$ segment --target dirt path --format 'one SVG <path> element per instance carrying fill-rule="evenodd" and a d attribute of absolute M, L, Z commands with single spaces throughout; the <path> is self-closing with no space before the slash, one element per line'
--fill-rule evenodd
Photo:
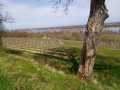
<path fill-rule="evenodd" d="M 40 51 L 30 50 L 17 48 L 8 47 L 6 47 L 10 49 L 23 51 L 35 53 L 42 53 L 46 51 L 48 50 Z"/>

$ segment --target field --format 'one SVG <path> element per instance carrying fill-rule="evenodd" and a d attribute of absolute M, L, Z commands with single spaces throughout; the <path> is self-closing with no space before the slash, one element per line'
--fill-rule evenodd
<path fill-rule="evenodd" d="M 0 89 L 3 90 L 55 90 L 120 90 L 120 50 L 118 49 L 100 46 L 98 46 L 98 50 L 97 53 L 98 53 L 94 69 L 94 75 L 91 81 L 87 81 L 77 79 L 76 77 L 76 73 L 78 66 L 80 58 L 80 54 L 82 46 L 82 42 L 80 41 L 73 41 L 57 39 L 47 39 L 47 40 L 35 38 L 4 38 L 4 44 L 5 44 L 7 48 L 4 52 L 0 52 Z"/>
<path fill-rule="evenodd" d="M 32 48 L 34 47 L 33 45 L 39 44 L 40 46 L 38 46 L 34 48 L 36 49 L 38 47 L 40 50 L 41 45 L 42 46 L 42 48 L 41 49 L 47 46 L 44 45 L 49 44 L 51 48 L 52 47 L 56 47 L 56 43 L 58 43 L 57 46 L 63 45 L 62 41 L 64 40 L 77 41 L 83 41 L 84 39 L 84 32 L 82 31 L 76 32 L 72 32 L 64 30 L 63 31 L 55 32 L 41 32 L 33 33 L 35 32 L 27 33 L 29 32 L 19 31 L 19 32 L 17 31 L 7 32 L 5 38 L 8 38 L 4 40 L 9 44 L 7 45 L 12 45 L 13 47 L 13 44 L 16 45 L 16 43 L 19 43 L 20 48 L 22 44 L 22 46 L 23 48 L 25 44 L 25 46 L 27 45 L 27 48 L 31 48 L 31 46 L 30 46 L 31 44 L 33 46 Z M 120 33 L 117 31 L 104 30 L 101 35 L 100 38 L 100 43 L 98 43 L 102 46 L 112 48 L 119 49 L 120 47 Z M 46 39 L 42 40 L 42 38 L 46 38 L 44 37 L 48 38 L 50 39 L 44 40 Z M 15 42 L 11 42 L 8 40 L 15 40 Z M 26 43 L 29 42 L 30 45 L 29 45 Z M 34 37 L 34 41 L 33 39 Z M 18 44 L 17 45 L 18 48 Z"/>
<path fill-rule="evenodd" d="M 100 42 L 101 46 L 103 46 L 111 48 L 120 49 L 120 34 L 116 34 L 110 33 L 112 34 L 105 33 L 103 34 L 101 34 L 100 40 L 101 44 Z"/>
<path fill-rule="evenodd" d="M 64 42 L 63 44 L 62 40 L 54 39 L 48 39 L 34 38 L 6 38 L 2 39 L 4 40 L 4 45 L 8 45 L 6 46 L 12 48 L 24 49 L 38 51 L 43 51 L 48 49 L 60 47 L 64 46 Z"/>

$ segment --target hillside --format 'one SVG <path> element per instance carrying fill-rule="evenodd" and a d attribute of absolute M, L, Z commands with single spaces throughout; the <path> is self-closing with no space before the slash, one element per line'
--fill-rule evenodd
<path fill-rule="evenodd" d="M 3 52 L 2 50 L 0 53 L 0 90 L 49 90 L 120 90 L 120 50 L 113 49 L 111 48 L 107 48 L 99 46 L 97 58 L 94 69 L 94 78 L 92 78 L 92 80 L 87 82 L 82 80 L 78 80 L 75 75 L 75 73 L 77 69 L 80 56 L 81 48 L 81 43 L 77 42 L 65 42 L 68 48 L 56 48 L 50 50 L 54 52 L 52 53 L 41 53 L 33 52 L 22 50 L 7 49 Z"/>

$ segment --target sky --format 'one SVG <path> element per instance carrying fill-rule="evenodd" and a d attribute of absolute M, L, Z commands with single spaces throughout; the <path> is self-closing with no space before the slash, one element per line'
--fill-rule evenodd
<path fill-rule="evenodd" d="M 58 11 L 55 14 L 55 8 L 52 8 L 52 3 L 50 3 L 50 0 L 0 0 L 1 1 L 5 4 L 5 9 L 14 19 L 14 23 L 5 23 L 5 26 L 9 29 L 21 29 L 34 28 L 49 27 L 64 26 L 73 25 L 77 25 L 86 24 L 88 19 L 90 8 L 90 0 L 74 0 L 74 2 L 70 5 L 69 10 L 66 16 L 65 12 L 63 12 L 64 8 L 62 7 L 60 7 Z M 110 17 L 105 21 L 108 22 L 120 22 L 120 0 L 106 0 L 106 4 L 109 11 L 109 13 Z"/>

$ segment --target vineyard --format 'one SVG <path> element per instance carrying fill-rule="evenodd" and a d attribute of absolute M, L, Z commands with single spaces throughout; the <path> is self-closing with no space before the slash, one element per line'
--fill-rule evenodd
<path fill-rule="evenodd" d="M 63 47 L 64 46 L 64 42 L 61 40 L 51 39 L 47 39 L 33 38 L 5 38 L 3 39 L 4 41 L 4 45 L 5 45 L 10 48 L 25 49 L 26 50 L 27 48 L 27 50 L 42 51 L 47 50 L 52 48 Z"/>
<path fill-rule="evenodd" d="M 55 33 L 53 32 L 46 35 L 49 37 L 45 38 L 41 37 L 47 34 L 46 33 L 38 34 L 40 33 L 35 34 L 37 33 L 32 33 L 32 36 L 31 34 L 28 36 L 19 36 L 20 32 L 16 34 L 16 37 L 15 35 L 9 36 L 3 38 L 4 45 L 8 48 L 10 48 L 28 50 L 40 52 L 43 52 L 47 51 L 51 49 L 58 48 L 69 48 L 70 45 L 69 44 L 70 42 L 74 42 L 75 46 L 78 47 L 82 46 L 82 44 L 81 44 L 83 40 L 83 37 L 84 39 L 83 33 L 79 32 L 81 33 L 71 33 L 73 34 L 67 33 L 60 33 L 62 32 Z M 117 49 L 119 49 L 120 47 L 120 34 L 114 33 L 103 33 L 100 38 L 99 46 L 112 48 Z M 75 43 L 76 41 L 76 45 Z M 76 39 L 77 38 L 79 39 Z"/>
<path fill-rule="evenodd" d="M 7 31 L 6 34 L 3 39 L 4 43 L 7 47 L 23 49 L 39 51 L 42 51 L 47 50 L 51 48 L 62 47 L 67 47 L 66 44 L 66 42 L 82 42 L 84 39 L 84 32 L 80 31 L 81 32 L 72 32 L 64 30 L 63 31 L 53 32 L 47 32 L 49 31 L 43 32 L 35 32 L 37 33 L 32 32 L 28 33 L 30 32 L 20 31 Z M 120 33 L 117 31 L 112 31 L 112 30 L 110 31 L 104 30 L 101 35 L 100 38 L 100 40 L 99 45 L 101 46 L 108 47 L 116 49 L 119 49 L 120 47 Z"/>
<path fill-rule="evenodd" d="M 120 49 L 120 34 L 111 34 L 105 33 L 107 34 L 102 34 L 100 38 L 100 45 L 106 47 L 117 49 Z"/>

